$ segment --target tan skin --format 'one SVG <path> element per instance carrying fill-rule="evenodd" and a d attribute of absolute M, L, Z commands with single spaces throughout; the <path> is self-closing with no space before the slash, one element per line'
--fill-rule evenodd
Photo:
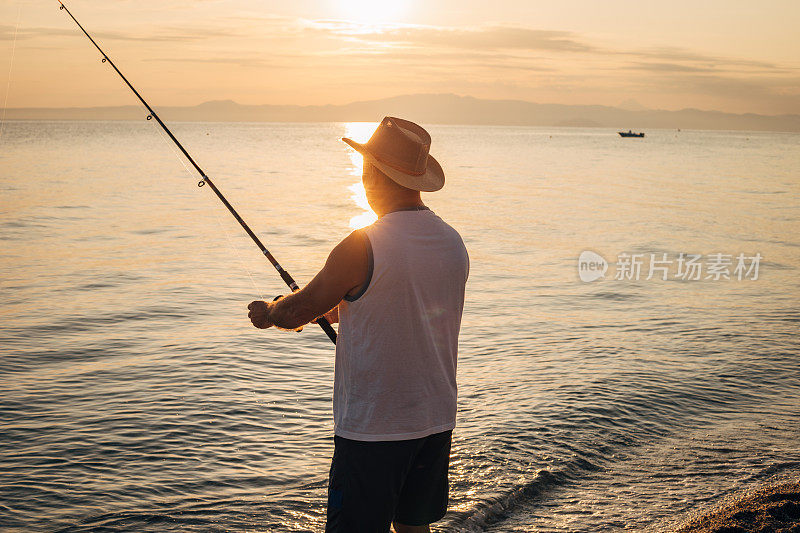
<path fill-rule="evenodd" d="M 265 329 L 273 326 L 285 330 L 295 330 L 323 315 L 332 323 L 338 323 L 338 305 L 346 295 L 357 293 L 365 282 L 368 274 L 368 257 L 366 245 L 359 231 L 354 231 L 339 243 L 330 253 L 322 270 L 302 289 L 274 302 L 254 301 L 248 305 L 248 316 L 255 327 Z M 362 176 L 368 202 L 373 211 L 380 217 L 389 212 L 416 207 L 423 205 L 419 192 L 401 186 L 381 174 L 372 171 L 374 167 L 365 161 Z M 394 522 L 395 533 L 430 533 L 430 526 L 410 526 Z"/>

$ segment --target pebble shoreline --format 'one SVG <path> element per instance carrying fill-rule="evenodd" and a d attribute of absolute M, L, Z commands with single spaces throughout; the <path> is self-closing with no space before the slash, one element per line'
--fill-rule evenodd
<path fill-rule="evenodd" d="M 800 533 L 800 476 L 795 476 L 794 480 L 771 483 L 746 493 L 737 495 L 727 500 L 711 510 L 691 518 L 676 530 L 676 533 L 744 533 L 749 532 L 768 533 Z"/>

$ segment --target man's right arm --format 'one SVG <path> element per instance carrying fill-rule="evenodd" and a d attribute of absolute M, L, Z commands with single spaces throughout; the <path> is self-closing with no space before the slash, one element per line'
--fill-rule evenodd
<path fill-rule="evenodd" d="M 366 238 L 361 232 L 355 231 L 338 244 L 330 254 L 323 269 L 302 289 L 275 302 L 254 302 L 250 304 L 251 318 L 256 315 L 254 325 L 258 327 L 268 327 L 274 325 L 284 329 L 295 329 L 327 313 L 336 312 L 335 321 L 338 321 L 338 303 L 349 293 L 358 289 L 365 283 L 368 272 L 368 256 Z M 256 308 L 255 314 L 252 307 Z"/>

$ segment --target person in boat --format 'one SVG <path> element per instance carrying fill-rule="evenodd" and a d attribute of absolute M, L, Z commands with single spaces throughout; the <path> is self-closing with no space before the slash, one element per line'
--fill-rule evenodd
<path fill-rule="evenodd" d="M 437 191 L 444 186 L 444 171 L 429 153 L 431 139 L 428 132 L 414 122 L 386 116 L 366 144 L 341 139 L 364 156 L 362 178 L 368 202 L 379 218 L 371 226 L 352 232 L 331 251 L 323 268 L 304 289 L 272 302 L 254 301 L 247 307 L 254 327 L 294 330 L 322 315 L 339 326 L 335 357 L 333 401 L 334 451 L 329 476 L 326 532 L 365 533 L 387 532 L 392 525 L 397 533 L 428 532 L 430 524 L 444 517 L 447 508 L 449 455 L 456 414 L 456 377 L 457 345 L 469 268 L 468 254 L 460 234 L 422 203 L 421 192 Z"/>

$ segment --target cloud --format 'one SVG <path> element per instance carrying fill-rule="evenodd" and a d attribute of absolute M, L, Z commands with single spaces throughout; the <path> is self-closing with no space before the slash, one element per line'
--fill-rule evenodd
<path fill-rule="evenodd" d="M 709 69 L 702 67 L 672 63 L 640 62 L 636 62 L 625 67 L 632 70 L 641 70 L 651 72 L 662 72 L 707 73 Z"/>
<path fill-rule="evenodd" d="M 262 58 L 244 57 L 205 57 L 201 58 L 183 57 L 168 58 L 163 57 L 161 58 L 146 58 L 141 61 L 148 62 L 185 63 L 200 63 L 217 64 L 234 65 L 242 67 L 254 67 L 261 68 L 287 65 L 276 62 L 271 62 Z"/>
<path fill-rule="evenodd" d="M 786 97 L 786 103 L 791 105 L 795 112 L 800 108 L 798 96 L 800 85 L 800 78 L 786 79 L 764 78 L 755 79 L 749 78 L 742 78 L 726 75 L 685 75 L 680 74 L 673 76 L 668 76 L 660 81 L 661 85 L 669 87 L 677 93 L 696 93 L 717 96 L 721 98 L 743 99 L 764 98 L 774 99 Z M 781 94 L 787 92 L 795 94 Z M 784 91 L 787 87 L 790 91 Z"/>
<path fill-rule="evenodd" d="M 511 54 L 497 52 L 459 51 L 440 50 L 435 53 L 422 49 L 397 49 L 389 48 L 378 50 L 365 50 L 357 49 L 339 50 L 334 52 L 321 54 L 324 56 L 335 55 L 348 62 L 365 62 L 402 65 L 435 66 L 441 69 L 451 68 L 460 70 L 467 66 L 494 69 L 547 72 L 551 72 L 556 69 L 545 65 L 546 59 L 527 57 L 521 57 Z"/>
<path fill-rule="evenodd" d="M 723 70 L 756 73 L 788 73 L 796 70 L 764 61 L 708 55 L 684 49 L 671 47 L 658 47 L 619 53 L 629 55 L 653 62 L 648 64 L 654 65 L 654 69 L 668 69 L 670 64 L 678 68 L 682 66 L 688 70 L 709 72 L 716 70 Z"/>
<path fill-rule="evenodd" d="M 20 40 L 38 38 L 36 37 L 65 36 L 69 36 L 76 35 L 76 31 L 57 28 L 27 27 L 21 27 L 16 32 L 16 39 Z M 0 25 L 0 41 L 10 41 L 15 39 L 15 26 L 7 25 Z"/>
<path fill-rule="evenodd" d="M 572 32 L 541 30 L 509 26 L 494 26 L 462 28 L 423 26 L 394 26 L 374 27 L 334 21 L 319 21 L 308 25 L 307 32 L 320 33 L 344 38 L 369 44 L 388 44 L 424 48 L 435 47 L 452 48 L 481 51 L 490 50 L 519 50 L 588 53 L 600 50 L 581 41 Z"/>
<path fill-rule="evenodd" d="M 188 42 L 205 40 L 210 37 L 228 37 L 238 35 L 232 31 L 218 28 L 176 27 L 165 27 L 159 31 L 143 34 L 128 32 L 116 32 L 104 31 L 92 32 L 91 35 L 97 39 L 123 41 L 168 42 Z M 23 40 L 58 37 L 84 37 L 78 28 L 70 29 L 47 27 L 20 27 L 17 33 L 16 40 Z M 14 26 L 0 25 L 0 41 L 13 40 L 15 31 Z"/>
<path fill-rule="evenodd" d="M 404 25 L 367 25 L 348 22 L 323 20 L 319 21 L 304 21 L 306 34 L 337 38 L 350 44 L 334 51 L 344 53 L 355 53 L 362 50 L 419 50 L 431 57 L 446 54 L 447 50 L 458 49 L 474 54 L 501 52 L 506 54 L 495 59 L 508 62 L 509 69 L 523 57 L 532 53 L 549 54 L 551 58 L 542 58 L 543 62 L 561 55 L 583 56 L 584 67 L 603 69 L 613 64 L 629 70 L 698 73 L 721 71 L 745 74 L 790 73 L 796 70 L 765 61 L 715 56 L 676 47 L 627 48 L 602 46 L 593 43 L 587 37 L 568 31 L 539 30 L 525 27 L 492 25 L 472 27 L 447 27 Z M 634 60 L 626 64 L 626 58 Z M 529 64 L 520 67 L 530 69 Z"/>

